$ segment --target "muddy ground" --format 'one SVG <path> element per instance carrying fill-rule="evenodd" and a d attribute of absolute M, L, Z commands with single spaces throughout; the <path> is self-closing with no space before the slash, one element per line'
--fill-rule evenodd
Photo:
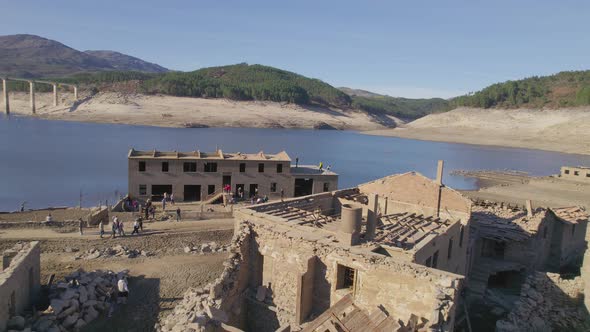
<path fill-rule="evenodd" d="M 51 274 L 56 274 L 56 281 L 78 269 L 89 271 L 98 269 L 118 271 L 126 269 L 130 270 L 130 297 L 127 304 L 119 307 L 111 318 L 101 317 L 85 327 L 83 331 L 151 331 L 159 318 L 167 315 L 188 288 L 203 286 L 217 278 L 223 270 L 223 262 L 228 256 L 228 252 L 201 254 L 185 253 L 183 249 L 187 245 L 198 246 L 203 243 L 215 242 L 220 245 L 229 243 L 233 234 L 233 219 L 220 219 L 216 220 L 178 222 L 158 222 L 145 224 L 145 231 L 138 236 L 130 236 L 114 238 L 100 238 L 96 228 L 86 229 L 82 236 L 77 233 L 58 233 L 49 228 L 41 229 L 0 229 L 0 251 L 9 248 L 17 241 L 39 240 L 41 244 L 41 280 L 43 285 Z M 74 259 L 78 254 L 87 250 L 111 248 L 120 244 L 131 249 L 148 251 L 152 256 L 140 256 L 136 258 L 116 257 L 89 259 Z"/>

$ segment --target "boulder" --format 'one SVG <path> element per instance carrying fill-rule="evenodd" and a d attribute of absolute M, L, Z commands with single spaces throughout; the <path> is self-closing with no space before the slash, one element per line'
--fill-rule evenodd
<path fill-rule="evenodd" d="M 66 301 L 58 299 L 54 299 L 50 301 L 50 306 L 54 314 L 56 314 L 56 315 L 62 312 L 65 307 L 69 305 L 69 301 Z"/>
<path fill-rule="evenodd" d="M 229 319 L 227 315 L 224 311 L 217 308 L 213 306 L 209 305 L 205 306 L 205 311 L 209 317 L 213 320 L 220 322 L 227 323 Z"/>
<path fill-rule="evenodd" d="M 74 313 L 63 320 L 65 321 L 62 322 L 62 326 L 66 328 L 69 328 L 73 326 L 77 323 L 79 316 L 79 314 L 78 313 Z"/>
<path fill-rule="evenodd" d="M 189 246 L 185 246 L 184 248 L 184 252 L 186 253 L 190 253 L 192 251 L 190 247 Z"/>
<path fill-rule="evenodd" d="M 201 251 L 205 253 L 211 252 L 211 247 L 209 243 L 205 243 L 207 244 L 202 244 L 201 247 Z"/>
<path fill-rule="evenodd" d="M 61 292 L 60 298 L 65 301 L 67 301 L 77 296 L 77 293 L 72 289 L 67 289 L 67 290 L 62 293 Z"/>
<path fill-rule="evenodd" d="M 265 286 L 259 286 L 257 289 L 256 298 L 259 301 L 263 303 L 266 297 L 267 290 Z"/>
<path fill-rule="evenodd" d="M 21 316 L 15 316 L 11 318 L 10 318 L 7 323 L 7 328 L 10 329 L 18 330 L 19 331 L 24 329 L 26 322 L 25 318 Z"/>
<path fill-rule="evenodd" d="M 84 304 L 88 299 L 88 292 L 86 288 L 87 287 L 81 286 L 79 288 L 79 300 L 81 304 Z"/>
<path fill-rule="evenodd" d="M 88 323 L 92 321 L 97 318 L 98 318 L 99 314 L 98 311 L 95 310 L 94 307 L 90 306 L 86 311 L 86 313 L 84 316 L 84 321 Z"/>
<path fill-rule="evenodd" d="M 78 319 L 75 324 L 74 327 L 75 330 L 80 330 L 82 327 L 86 325 L 86 321 L 83 319 Z"/>

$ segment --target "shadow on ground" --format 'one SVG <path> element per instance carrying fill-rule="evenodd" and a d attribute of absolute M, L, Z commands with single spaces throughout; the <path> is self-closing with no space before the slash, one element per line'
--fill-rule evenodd
<path fill-rule="evenodd" d="M 114 332 L 153 331 L 158 318 L 160 298 L 160 278 L 146 278 L 142 275 L 137 277 L 130 277 L 129 282 L 130 295 L 127 304 L 120 305 L 115 309 L 115 313 L 109 319 L 105 313 L 85 327 L 82 332 L 98 332 L 107 331 Z"/>

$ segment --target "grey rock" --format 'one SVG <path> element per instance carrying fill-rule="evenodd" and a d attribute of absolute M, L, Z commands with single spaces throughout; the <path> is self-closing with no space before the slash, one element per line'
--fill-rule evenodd
<path fill-rule="evenodd" d="M 21 316 L 15 316 L 11 318 L 10 318 L 7 323 L 7 327 L 8 329 L 23 330 L 25 326 L 26 322 L 25 318 Z"/>

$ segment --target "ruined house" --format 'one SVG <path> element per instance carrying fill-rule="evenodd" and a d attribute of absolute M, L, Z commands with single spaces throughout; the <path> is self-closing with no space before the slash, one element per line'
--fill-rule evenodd
<path fill-rule="evenodd" d="M 580 166 L 563 166 L 560 170 L 560 178 L 571 180 L 583 182 L 590 183 L 590 167 Z"/>
<path fill-rule="evenodd" d="M 236 226 L 233 254 L 220 278 L 206 289 L 189 291 L 174 312 L 158 326 L 161 331 L 173 331 L 187 329 L 202 330 L 215 327 L 228 330 L 265 331 L 368 331 L 452 331 L 463 282 L 462 272 L 466 266 L 466 243 L 462 243 L 461 236 L 467 239 L 470 216 L 470 201 L 441 184 L 442 168 L 436 182 L 414 172 L 388 177 L 349 189 L 323 193 L 245 208 L 235 211 Z"/>
<path fill-rule="evenodd" d="M 225 153 L 219 149 L 214 152 L 193 151 L 189 152 L 165 151 L 142 151 L 131 149 L 128 154 L 128 192 L 133 198 L 161 200 L 164 193 L 174 194 L 176 201 L 210 201 L 220 197 L 224 187 L 229 186 L 231 192 L 242 192 L 245 198 L 258 195 L 276 199 L 280 198 L 282 192 L 285 197 L 294 197 L 336 190 L 338 186 L 338 175 L 330 170 L 311 165 L 292 165 L 289 155 L 283 151 L 276 154 L 256 153 Z"/>
<path fill-rule="evenodd" d="M 474 204 L 472 211 L 472 218 L 470 242 L 471 249 L 469 276 L 470 295 L 483 296 L 488 286 L 506 287 L 510 284 L 518 286 L 526 275 L 536 271 L 552 271 L 557 272 L 562 268 L 582 258 L 586 245 L 585 237 L 588 220 L 588 215 L 581 207 L 554 208 L 542 208 L 532 209 L 529 200 L 526 207 L 524 207 L 498 202 L 485 201 Z"/>
<path fill-rule="evenodd" d="M 7 325 L 11 317 L 21 314 L 26 310 L 29 310 L 37 298 L 40 288 L 40 248 L 38 240 L 28 243 L 18 243 L 12 248 L 4 251 L 2 258 L 2 269 L 0 272 L 0 332 L 6 331 Z"/>

